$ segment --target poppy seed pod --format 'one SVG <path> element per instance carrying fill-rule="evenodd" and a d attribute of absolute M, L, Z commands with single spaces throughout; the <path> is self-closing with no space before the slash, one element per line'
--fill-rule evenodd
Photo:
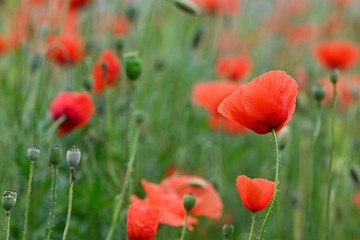
<path fill-rule="evenodd" d="M 32 162 L 36 161 L 39 157 L 40 153 L 40 148 L 38 146 L 34 145 L 30 147 L 29 146 L 27 153 L 27 155 L 30 161 Z"/>
<path fill-rule="evenodd" d="M 16 200 L 17 195 L 15 191 L 10 190 L 6 190 L 2 198 L 2 205 L 4 209 L 5 209 L 7 213 L 11 213 L 10 212 L 13 208 L 15 206 Z"/>
<path fill-rule="evenodd" d="M 225 239 L 230 239 L 230 238 L 233 234 L 234 230 L 234 226 L 231 224 L 225 224 L 223 227 L 222 232 Z"/>
<path fill-rule="evenodd" d="M 331 82 L 335 84 L 335 82 L 336 84 L 338 80 L 339 70 L 340 69 L 336 68 L 332 70 L 330 74 L 330 76 Z"/>
<path fill-rule="evenodd" d="M 183 203 L 185 208 L 187 212 L 191 211 L 195 205 L 196 203 L 196 196 L 190 193 L 191 194 L 185 194 L 183 198 Z"/>
<path fill-rule="evenodd" d="M 189 0 L 175 0 L 174 3 L 176 7 L 185 13 L 191 15 L 199 15 L 201 12 L 200 8 L 193 2 Z"/>
<path fill-rule="evenodd" d="M 125 57 L 125 66 L 127 77 L 132 81 L 134 81 L 138 79 L 141 74 L 142 70 L 142 65 L 140 57 L 139 57 L 136 52 L 133 56 L 133 54 L 126 56 Z"/>
<path fill-rule="evenodd" d="M 326 91 L 325 87 L 321 85 L 314 85 L 311 89 L 311 93 L 313 97 L 314 98 L 319 102 L 325 97 Z"/>
<path fill-rule="evenodd" d="M 66 156 L 66 160 L 70 168 L 74 168 L 75 167 L 79 164 L 81 157 L 81 153 L 79 149 L 75 146 L 72 146 L 67 152 Z"/>
<path fill-rule="evenodd" d="M 50 147 L 49 154 L 50 155 L 49 159 L 50 165 L 54 165 L 55 166 L 59 164 L 61 160 L 63 153 L 63 152 L 60 146 L 56 145 L 54 145 Z"/>

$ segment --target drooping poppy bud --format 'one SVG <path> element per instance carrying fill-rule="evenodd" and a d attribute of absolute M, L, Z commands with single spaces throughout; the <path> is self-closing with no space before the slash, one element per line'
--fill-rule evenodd
<path fill-rule="evenodd" d="M 182 11 L 187 14 L 194 15 L 199 15 L 201 12 L 200 8 L 192 1 L 188 0 L 174 0 L 174 3 L 176 7 Z"/>

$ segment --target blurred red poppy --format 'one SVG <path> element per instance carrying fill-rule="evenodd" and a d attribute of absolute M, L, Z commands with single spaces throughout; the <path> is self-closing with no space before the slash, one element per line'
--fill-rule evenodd
<path fill-rule="evenodd" d="M 120 74 L 121 72 L 121 68 L 120 61 L 112 50 L 105 50 L 101 55 L 94 65 L 92 70 L 92 74 L 94 82 L 93 86 L 93 90 L 98 93 L 102 92 L 104 90 L 105 86 L 110 86 L 114 84 L 117 78 Z"/>
<path fill-rule="evenodd" d="M 358 191 L 355 195 L 354 197 L 355 203 L 358 208 L 360 208 L 360 191 Z"/>
<path fill-rule="evenodd" d="M 8 48 L 8 40 L 5 36 L 1 35 L 0 36 L 0 55 L 4 53 Z"/>
<path fill-rule="evenodd" d="M 209 118 L 209 122 L 210 126 L 214 129 L 218 129 L 220 127 L 224 127 L 227 132 L 234 133 L 242 133 L 246 131 L 245 127 L 231 120 L 227 119 L 223 119 L 221 115 L 217 111 L 218 106 L 224 98 L 228 96 L 240 86 L 240 85 L 234 82 L 226 81 L 209 81 L 207 82 L 200 82 L 196 83 L 193 87 L 192 94 L 192 101 L 197 104 L 205 108 L 210 114 Z"/>
<path fill-rule="evenodd" d="M 121 15 L 119 15 L 114 19 L 112 27 L 113 31 L 114 34 L 120 36 L 124 36 L 128 34 L 130 30 L 131 24 L 130 20 L 125 16 Z"/>
<path fill-rule="evenodd" d="M 358 46 L 354 43 L 347 41 L 335 39 L 336 40 L 331 40 L 318 44 L 315 49 L 315 55 L 321 64 L 328 68 L 333 69 L 339 68 L 340 69 L 346 68 L 355 65 L 359 57 L 359 50 Z"/>
<path fill-rule="evenodd" d="M 64 122 L 59 126 L 58 133 L 59 135 L 63 135 L 73 130 L 84 126 L 88 124 L 92 115 L 94 114 L 95 110 L 94 104 L 91 97 L 88 93 L 84 92 L 60 92 L 57 96 L 50 104 L 51 115 L 53 120 L 56 121 L 60 117 L 64 115 L 66 118 Z"/>
<path fill-rule="evenodd" d="M 180 226 L 184 225 L 186 213 L 182 199 L 185 194 L 191 193 L 195 195 L 197 199 L 195 206 L 190 212 L 191 215 L 198 215 L 216 219 L 220 217 L 222 213 L 223 205 L 220 197 L 214 188 L 209 182 L 202 178 L 197 176 L 182 175 L 182 176 L 173 175 L 161 181 L 160 185 L 148 182 L 146 180 L 142 180 L 141 182 L 147 196 L 144 200 L 134 196 L 131 197 L 131 202 L 133 203 L 156 206 L 160 213 L 160 223 L 175 226 Z M 192 224 L 198 223 L 197 219 L 189 215 L 188 224 L 188 228 L 192 230 Z"/>
<path fill-rule="evenodd" d="M 238 12 L 240 7 L 240 3 L 242 3 L 238 0 L 193 0 L 200 8 L 206 12 L 210 12 L 215 13 L 213 12 L 220 13 L 230 13 L 234 14 Z"/>
<path fill-rule="evenodd" d="M 281 70 L 270 71 L 254 79 L 246 85 L 241 86 L 230 95 L 222 101 L 218 108 L 219 113 L 225 117 L 242 125 L 259 134 L 264 134 L 269 133 L 273 128 L 277 133 L 288 122 L 290 121 L 295 110 L 295 104 L 298 91 L 298 85 L 294 79 Z"/>
<path fill-rule="evenodd" d="M 223 77 L 228 78 L 234 81 L 235 81 L 242 78 L 248 74 L 251 70 L 252 66 L 252 62 L 250 58 L 246 56 L 242 56 L 240 55 L 238 56 L 226 56 L 219 58 L 216 64 L 216 70 L 218 74 L 219 75 Z"/>
<path fill-rule="evenodd" d="M 265 179 L 259 178 L 251 179 L 244 175 L 242 175 L 237 178 L 236 182 L 236 186 L 242 202 L 246 208 L 250 211 L 255 212 L 260 211 L 267 207 L 267 205 L 271 202 L 274 193 L 275 183 Z"/>
<path fill-rule="evenodd" d="M 127 233 L 129 240 L 151 240 L 156 236 L 157 230 L 159 223 L 160 217 L 159 210 L 155 207 L 148 205 L 143 205 L 131 204 L 128 209 L 127 226 Z"/>
<path fill-rule="evenodd" d="M 47 56 L 55 61 L 60 64 L 65 64 L 67 63 L 74 64 L 82 60 L 85 54 L 85 47 L 83 42 L 80 37 L 73 34 L 63 34 L 57 37 L 50 36 L 48 40 L 48 48 L 49 48 Z"/>

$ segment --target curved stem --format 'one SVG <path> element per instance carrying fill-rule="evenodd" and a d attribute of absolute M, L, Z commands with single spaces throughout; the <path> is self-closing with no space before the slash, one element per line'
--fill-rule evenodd
<path fill-rule="evenodd" d="M 74 168 L 71 168 L 70 177 L 70 181 L 69 179 L 70 184 L 69 191 L 69 200 L 68 207 L 67 218 L 62 240 L 66 240 L 70 225 L 71 217 L 72 208 L 73 190 L 73 186 L 75 178 L 74 177 Z"/>
<path fill-rule="evenodd" d="M 335 120 L 336 112 L 335 114 L 336 109 L 337 95 L 336 87 L 336 83 L 333 83 L 333 95 L 332 102 L 331 123 L 331 134 L 330 139 L 331 137 L 330 156 L 328 170 L 328 186 L 327 193 L 326 208 L 325 219 L 326 223 L 325 228 L 325 239 L 329 239 L 330 235 L 330 202 L 332 187 L 333 182 L 332 169 L 332 164 L 334 156 L 335 150 Z"/>
<path fill-rule="evenodd" d="M 45 239 L 50 240 L 51 238 L 51 234 L 53 225 L 54 215 L 56 199 L 55 193 L 56 195 L 56 186 L 57 170 L 57 166 L 55 165 L 53 165 L 53 172 L 52 187 L 51 204 L 50 217 L 48 227 L 48 231 L 47 238 Z"/>
<path fill-rule="evenodd" d="M 25 215 L 24 229 L 23 231 L 22 240 L 24 240 L 26 239 L 27 227 L 28 221 L 28 217 L 30 202 L 30 198 L 32 182 L 33 175 L 34 169 L 34 161 L 30 162 L 29 177 L 28 183 L 27 196 L 26 206 Z"/>
<path fill-rule="evenodd" d="M 119 197 L 119 198 L 116 199 L 116 203 L 114 213 L 112 217 L 112 223 L 110 227 L 109 231 L 107 235 L 106 240 L 108 240 L 112 239 L 114 232 L 120 213 L 121 209 L 130 180 L 130 178 L 133 167 L 135 160 L 136 152 L 140 130 L 137 126 L 131 145 L 130 154 L 130 155 L 124 180 Z"/>
<path fill-rule="evenodd" d="M 262 226 L 261 231 L 259 238 L 261 240 L 269 217 L 273 208 L 277 195 L 278 182 L 279 174 L 279 156 L 278 145 L 276 136 L 275 129 L 272 129 L 271 132 L 273 136 L 274 143 L 276 155 L 276 165 L 275 182 L 275 186 L 274 190 L 273 199 L 272 201 L 269 209 L 264 220 L 264 222 Z"/>
<path fill-rule="evenodd" d="M 185 235 L 186 231 L 187 224 L 188 220 L 189 213 L 187 210 L 185 218 L 185 222 L 183 226 L 180 240 L 184 240 Z"/>
<path fill-rule="evenodd" d="M 256 214 L 257 213 L 253 212 L 252 221 L 251 229 L 250 232 L 249 236 L 249 240 L 251 240 L 254 226 Z"/>
<path fill-rule="evenodd" d="M 6 230 L 7 228 L 6 233 L 7 231 L 6 236 L 6 240 L 9 240 L 10 238 L 10 213 L 6 213 L 7 225 L 7 226 Z"/>

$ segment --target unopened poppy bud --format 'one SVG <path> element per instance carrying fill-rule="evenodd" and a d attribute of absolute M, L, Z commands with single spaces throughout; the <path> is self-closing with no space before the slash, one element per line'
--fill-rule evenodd
<path fill-rule="evenodd" d="M 183 203 L 185 208 L 187 212 L 191 211 L 191 209 L 195 206 L 196 200 L 196 196 L 190 193 L 191 194 L 185 194 L 183 198 Z"/>
<path fill-rule="evenodd" d="M 189 0 L 174 0 L 174 3 L 176 7 L 182 11 L 187 14 L 194 15 L 199 15 L 201 12 L 200 8 L 193 2 Z"/>
<path fill-rule="evenodd" d="M 325 97 L 326 91 L 325 87 L 322 85 L 313 85 L 311 89 L 311 93 L 313 97 L 314 98 L 319 102 Z"/>
<path fill-rule="evenodd" d="M 234 226 L 231 224 L 225 224 L 223 227 L 222 232 L 225 239 L 230 239 L 233 234 L 234 230 Z"/>
<path fill-rule="evenodd" d="M 94 81 L 92 77 L 91 76 L 87 76 L 82 79 L 82 84 L 84 88 L 88 91 L 90 91 L 92 89 L 93 85 L 93 81 Z"/>
<path fill-rule="evenodd" d="M 39 157 L 40 153 L 40 148 L 38 146 L 34 145 L 30 147 L 29 146 L 27 153 L 27 155 L 30 161 L 32 162 L 36 161 Z"/>
<path fill-rule="evenodd" d="M 67 152 L 66 156 L 66 160 L 71 169 L 72 168 L 76 167 L 79 164 L 81 156 L 81 153 L 79 149 L 75 146 L 72 146 Z"/>
<path fill-rule="evenodd" d="M 59 164 L 61 160 L 63 153 L 63 152 L 60 146 L 56 145 L 54 145 L 50 147 L 49 153 L 50 157 L 49 156 L 50 165 L 54 165 L 55 166 Z"/>
<path fill-rule="evenodd" d="M 126 73 L 128 78 L 133 81 L 137 80 L 140 75 L 141 75 L 142 69 L 142 65 L 141 60 L 137 54 L 138 53 L 131 53 L 126 56 L 125 57 L 125 67 Z"/>
<path fill-rule="evenodd" d="M 137 111 L 133 114 L 135 115 L 135 120 L 136 124 L 140 125 L 143 124 L 146 120 L 146 116 L 144 112 L 142 111 Z"/>
<path fill-rule="evenodd" d="M 285 125 L 282 130 L 278 133 L 278 141 L 279 149 L 282 150 L 286 147 L 286 145 L 288 142 L 290 138 L 290 129 L 288 125 Z"/>
<path fill-rule="evenodd" d="M 124 39 L 121 37 L 116 37 L 115 42 L 115 47 L 117 51 L 121 52 L 123 50 L 124 46 Z"/>
<path fill-rule="evenodd" d="M 13 208 L 15 206 L 16 200 L 17 195 L 15 191 L 10 190 L 6 190 L 2 198 L 2 205 L 4 209 L 5 209 L 7 213 L 11 213 L 10 212 Z"/>
<path fill-rule="evenodd" d="M 332 82 L 333 83 L 335 84 L 338 80 L 339 71 L 340 70 L 336 68 L 332 70 L 330 74 L 330 78 Z"/>

